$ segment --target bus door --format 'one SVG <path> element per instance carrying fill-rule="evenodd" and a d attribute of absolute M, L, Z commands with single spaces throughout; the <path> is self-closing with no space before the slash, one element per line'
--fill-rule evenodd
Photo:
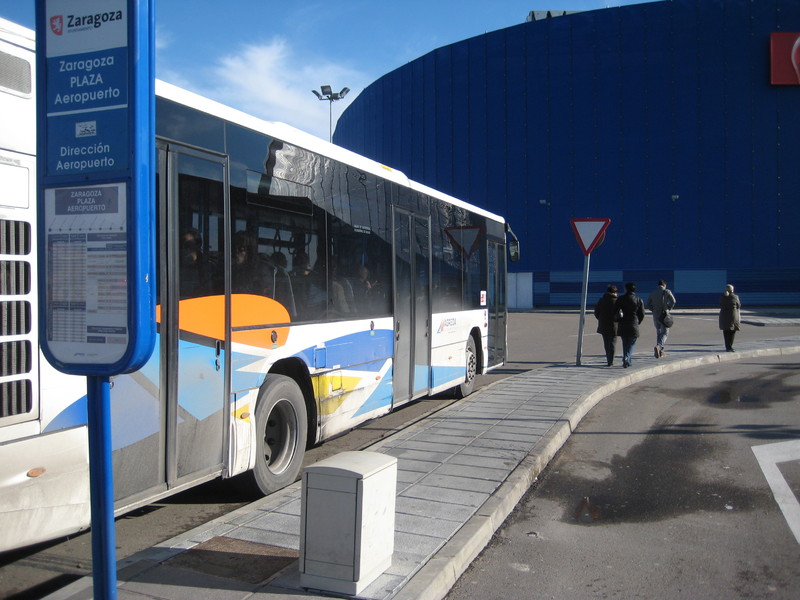
<path fill-rule="evenodd" d="M 393 381 L 393 407 L 412 399 L 425 395 L 430 388 L 430 328 L 431 318 L 430 289 L 431 284 L 430 247 L 430 222 L 427 216 L 416 215 L 395 207 L 393 213 L 393 255 L 395 339 L 394 346 Z"/>
<path fill-rule="evenodd" d="M 166 474 L 168 487 L 174 487 L 202 476 L 218 474 L 222 469 L 228 433 L 228 411 L 226 407 L 230 379 L 226 357 L 230 316 L 229 297 L 225 292 L 225 253 L 226 212 L 228 187 L 226 158 L 171 144 L 159 147 L 159 156 L 165 158 L 167 175 L 159 213 L 160 223 L 160 264 L 168 266 L 160 271 L 161 320 L 161 393 L 166 412 Z"/>
<path fill-rule="evenodd" d="M 488 286 L 487 293 L 488 327 L 488 367 L 501 365 L 506 360 L 506 335 L 507 321 L 505 246 L 497 242 L 489 241 L 488 246 Z"/>

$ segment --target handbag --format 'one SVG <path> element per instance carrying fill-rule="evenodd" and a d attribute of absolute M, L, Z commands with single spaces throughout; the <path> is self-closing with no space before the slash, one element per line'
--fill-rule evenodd
<path fill-rule="evenodd" d="M 659 318 L 659 322 L 666 328 L 670 328 L 674 325 L 674 320 L 668 309 L 664 308 Z M 662 293 L 662 306 L 666 306 L 666 289 Z"/>

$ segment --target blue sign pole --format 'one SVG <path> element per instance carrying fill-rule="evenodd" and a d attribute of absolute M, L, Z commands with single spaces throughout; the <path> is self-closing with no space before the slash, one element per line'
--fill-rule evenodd
<path fill-rule="evenodd" d="M 94 598 L 112 600 L 116 598 L 116 553 L 114 511 L 114 487 L 113 482 L 110 401 L 110 382 L 107 376 L 88 376 L 87 381 L 87 400 L 90 466 L 91 520 Z"/>
<path fill-rule="evenodd" d="M 87 376 L 87 391 L 94 587 L 94 598 L 116 600 L 116 565 L 111 426 L 110 376 L 137 370 L 147 361 L 155 346 L 155 233 L 154 0 L 36 0 L 37 54 L 37 112 L 38 238 L 41 348 L 51 365 L 66 373 Z"/>

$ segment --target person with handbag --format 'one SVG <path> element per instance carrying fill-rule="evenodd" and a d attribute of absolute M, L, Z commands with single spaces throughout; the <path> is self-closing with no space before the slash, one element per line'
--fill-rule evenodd
<path fill-rule="evenodd" d="M 597 332 L 601 334 L 603 341 L 608 366 L 612 366 L 615 358 L 616 342 L 618 331 L 618 312 L 615 306 L 618 295 L 618 290 L 617 286 L 612 284 L 608 286 L 607 290 L 603 296 L 597 302 L 594 309 L 594 315 L 598 321 Z"/>
<path fill-rule="evenodd" d="M 625 284 L 626 293 L 617 299 L 615 305 L 615 309 L 620 312 L 620 319 L 618 327 L 619 334 L 622 339 L 623 355 L 623 367 L 627 368 L 632 365 L 632 358 L 636 342 L 639 336 L 639 326 L 643 320 L 645 315 L 644 306 L 642 300 L 635 294 L 636 288 L 634 283 L 629 282 Z"/>
<path fill-rule="evenodd" d="M 733 344 L 735 335 L 740 328 L 740 312 L 741 304 L 738 297 L 734 292 L 734 287 L 728 283 L 725 291 L 720 300 L 719 327 L 723 333 L 726 352 L 734 352 Z"/>
<path fill-rule="evenodd" d="M 670 312 L 674 307 L 676 303 L 675 297 L 671 291 L 667 288 L 666 280 L 659 280 L 657 287 L 651 294 L 647 302 L 647 308 L 652 312 L 653 320 L 657 335 L 654 350 L 654 354 L 655 358 L 659 358 L 665 355 L 664 349 L 669 335 L 669 329 L 672 325 L 672 318 Z"/>

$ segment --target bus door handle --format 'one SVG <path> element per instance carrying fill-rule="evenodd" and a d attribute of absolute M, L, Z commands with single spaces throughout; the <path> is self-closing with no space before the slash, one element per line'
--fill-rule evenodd
<path fill-rule="evenodd" d="M 395 327 L 396 340 L 399 340 L 400 336 L 400 325 L 399 321 L 397 321 Z"/>
<path fill-rule="evenodd" d="M 215 360 L 215 368 L 218 373 L 221 369 L 221 361 L 220 359 L 222 350 L 223 340 L 215 340 L 215 353 L 216 351 Z"/>

